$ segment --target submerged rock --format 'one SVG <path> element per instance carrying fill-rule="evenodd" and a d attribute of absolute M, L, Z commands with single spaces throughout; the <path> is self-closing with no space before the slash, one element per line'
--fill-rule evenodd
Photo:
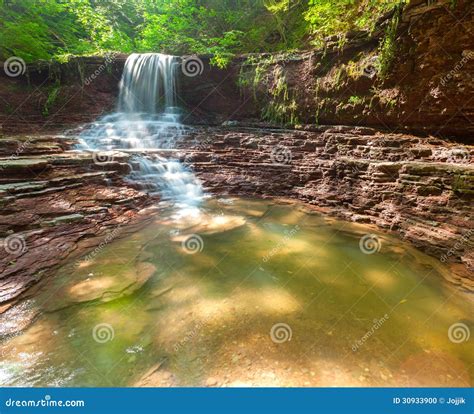
<path fill-rule="evenodd" d="M 167 359 L 163 359 L 163 360 L 153 366 L 141 376 L 138 380 L 134 381 L 131 385 L 133 387 L 155 387 L 176 386 L 176 379 L 172 373 L 162 368 Z"/>
<path fill-rule="evenodd" d="M 246 219 L 241 216 L 236 216 L 220 215 L 218 216 L 205 216 L 198 225 L 191 227 L 189 230 L 195 233 L 206 235 L 210 235 L 214 234 L 227 232 L 241 227 L 246 224 Z"/>
<path fill-rule="evenodd" d="M 107 302 L 132 294 L 143 286 L 155 273 L 156 267 L 150 263 L 144 262 L 127 264 L 116 260 L 114 261 L 107 260 L 105 263 L 74 271 L 68 275 L 65 285 L 60 287 L 57 295 L 60 299 L 55 301 L 48 306 L 49 311 L 60 309 L 72 305 L 92 301 Z"/>

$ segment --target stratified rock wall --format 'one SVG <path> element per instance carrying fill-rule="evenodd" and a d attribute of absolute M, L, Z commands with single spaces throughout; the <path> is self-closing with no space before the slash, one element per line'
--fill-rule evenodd
<path fill-rule="evenodd" d="M 338 39 L 328 39 L 325 49 L 281 54 L 257 54 L 239 57 L 224 71 L 209 67 L 207 58 L 203 56 L 204 69 L 201 76 L 182 78 L 181 98 L 190 111 L 190 122 L 206 122 L 264 118 L 273 123 L 317 123 L 321 125 L 355 125 L 382 128 L 390 132 L 406 132 L 427 133 L 467 143 L 474 143 L 474 35 L 474 3 L 470 0 L 440 0 L 435 2 L 413 1 L 405 8 L 400 16 L 393 14 L 382 19 L 373 33 L 352 33 L 344 45 L 340 47 Z M 396 29 L 394 37 L 387 34 L 391 27 Z"/>
<path fill-rule="evenodd" d="M 132 188 L 123 178 L 130 170 L 128 155 L 120 153 L 99 154 L 67 152 L 74 142 L 67 138 L 46 135 L 0 139 L 0 313 L 8 308 L 14 299 L 35 283 L 47 275 L 49 270 L 64 260 L 103 243 L 107 243 L 123 234 L 127 225 L 135 221 L 141 210 L 154 201 L 144 193 Z"/>
<path fill-rule="evenodd" d="M 253 128 L 241 125 L 232 127 L 195 127 L 180 141 L 174 155 L 193 168 L 210 193 L 266 197 L 286 197 L 304 201 L 347 220 L 373 224 L 398 233 L 426 252 L 451 266 L 451 281 L 467 290 L 474 290 L 474 203 L 474 147 L 449 143 L 437 138 L 422 138 L 409 135 L 389 134 L 365 127 L 324 127 L 307 125 L 301 130 Z M 0 313 L 8 309 L 15 299 L 59 264 L 103 243 L 107 243 L 126 232 L 129 224 L 135 222 L 142 210 L 154 200 L 122 179 L 130 170 L 130 154 L 117 153 L 91 154 L 66 151 L 74 144 L 73 138 L 49 135 L 4 138 L 0 143 L 0 236 L 2 244 L 0 251 Z"/>
<path fill-rule="evenodd" d="M 263 130 L 248 128 L 198 128 L 181 145 L 183 161 L 192 166 L 211 192 L 221 194 L 237 194 L 255 196 L 281 196 L 304 201 L 324 208 L 331 214 L 335 214 L 348 220 L 375 224 L 379 227 L 396 231 L 419 248 L 442 261 L 450 264 L 452 271 L 451 280 L 469 290 L 474 290 L 474 147 L 450 144 L 437 138 L 422 138 L 409 135 L 382 133 L 374 129 L 361 127 L 309 127 L 301 131 L 279 130 Z"/>

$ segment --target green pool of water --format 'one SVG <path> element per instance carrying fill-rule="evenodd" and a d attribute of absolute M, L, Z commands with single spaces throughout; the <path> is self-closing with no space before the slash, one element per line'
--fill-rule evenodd
<path fill-rule="evenodd" d="M 223 199 L 208 202 L 201 215 L 185 214 L 178 218 L 166 211 L 161 212 L 142 230 L 124 236 L 119 228 L 92 252 L 62 268 L 20 305 L 12 323 L 19 324 L 29 315 L 38 315 L 19 335 L 6 337 L 0 344 L 0 384 L 6 386 L 412 386 L 472 386 L 474 373 L 472 341 L 464 340 L 472 327 L 473 303 L 443 280 L 442 273 L 447 271 L 440 263 L 394 238 L 379 233 L 368 227 L 334 220 L 315 213 L 303 205 L 261 200 Z"/>

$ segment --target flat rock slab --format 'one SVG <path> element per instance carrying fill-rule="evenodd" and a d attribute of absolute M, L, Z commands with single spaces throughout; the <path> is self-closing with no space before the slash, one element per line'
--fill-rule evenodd
<path fill-rule="evenodd" d="M 46 227 L 59 225 L 72 223 L 81 221 L 84 219 L 84 215 L 80 214 L 72 214 L 68 215 L 57 217 L 51 220 L 45 221 L 40 224 L 45 227 Z"/>
<path fill-rule="evenodd" d="M 140 263 L 136 265 L 130 265 L 114 266 L 109 264 L 108 268 L 102 268 L 93 272 L 87 273 L 80 271 L 70 274 L 71 282 L 59 288 L 55 295 L 56 299 L 50 299 L 47 308 L 48 311 L 53 311 L 77 304 L 95 301 L 108 302 L 131 294 L 142 287 L 156 271 L 155 266 L 150 263 Z"/>
<path fill-rule="evenodd" d="M 41 286 L 38 303 L 44 303 L 43 308 L 47 311 L 54 311 L 74 305 L 95 301 L 102 302 L 109 302 L 132 294 L 143 286 L 156 272 L 156 267 L 141 257 L 144 243 L 142 239 L 135 240 L 134 236 L 127 237 L 115 240 L 119 235 L 121 230 L 117 228 L 107 238 L 103 238 L 101 244 L 94 250 L 75 261 L 70 262 L 58 270 L 54 278 L 46 282 Z"/>
<path fill-rule="evenodd" d="M 23 159 L 21 158 L 16 159 L 12 158 L 7 159 L 0 159 L 0 169 L 4 170 L 4 172 L 12 173 L 16 173 L 30 171 L 35 171 L 42 170 L 48 166 L 48 161 L 44 159 L 30 158 Z"/>

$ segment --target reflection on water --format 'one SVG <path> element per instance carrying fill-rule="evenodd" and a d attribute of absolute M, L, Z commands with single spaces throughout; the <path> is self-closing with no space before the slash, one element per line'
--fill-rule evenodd
<path fill-rule="evenodd" d="M 210 200 L 201 215 L 183 216 L 178 220 L 162 211 L 153 224 L 134 234 L 111 242 L 96 254 L 62 268 L 15 314 L 19 325 L 23 315 L 42 312 L 22 334 L 7 338 L 1 344 L 0 381 L 1 385 L 58 386 L 464 386 L 473 386 L 473 358 L 469 342 L 452 343 L 447 332 L 454 323 L 462 323 L 472 330 L 472 303 L 443 282 L 440 273 L 446 271 L 438 262 L 385 235 L 379 235 L 380 252 L 364 255 L 358 243 L 362 236 L 373 231 L 362 226 L 336 221 L 308 211 L 302 205 L 242 199 Z"/>

